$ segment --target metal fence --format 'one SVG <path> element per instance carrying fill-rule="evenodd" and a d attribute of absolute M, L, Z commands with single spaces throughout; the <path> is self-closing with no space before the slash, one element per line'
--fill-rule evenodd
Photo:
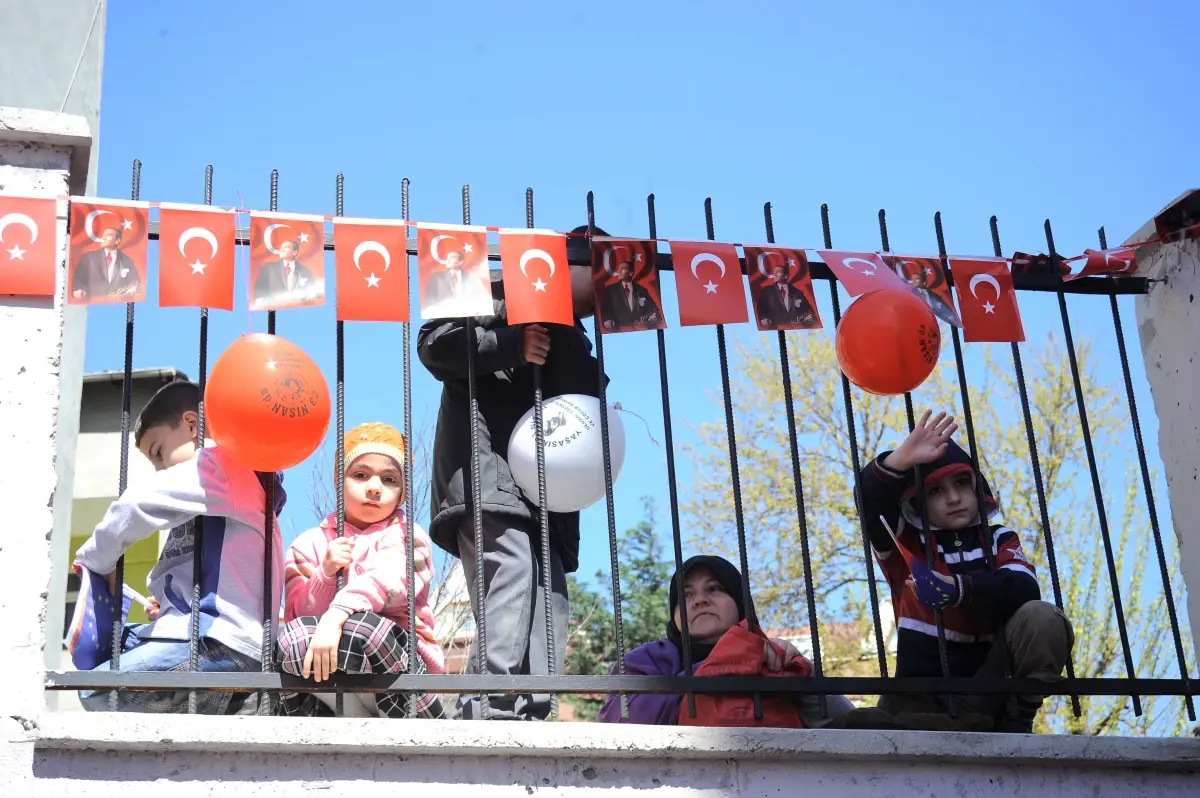
<path fill-rule="evenodd" d="M 414 712 L 413 692 L 508 694 L 713 693 L 819 695 L 833 694 L 864 695 L 928 693 L 949 696 L 965 694 L 1071 696 L 1075 714 L 1080 714 L 1078 696 L 1129 696 L 1136 716 L 1142 713 L 1141 696 L 1182 696 L 1189 720 L 1195 720 L 1191 679 L 1142 435 L 1117 297 L 1147 292 L 1145 277 L 1091 278 L 1064 283 L 1057 272 L 1058 257 L 1049 220 L 1045 222 L 1048 270 L 1014 270 L 1013 281 L 1018 291 L 1056 294 L 1113 603 L 1125 678 L 1078 678 L 1070 661 L 1063 681 L 1051 684 L 1029 679 L 949 677 L 943 623 L 937 618 L 943 678 L 889 677 L 874 565 L 863 518 L 859 518 L 879 677 L 829 677 L 823 668 L 787 337 L 777 332 L 783 394 L 786 405 L 796 514 L 813 651 L 814 676 L 806 679 L 626 675 L 620 576 L 606 413 L 600 413 L 606 480 L 607 523 L 617 658 L 612 675 L 568 675 L 559 673 L 550 639 L 550 675 L 338 675 L 321 684 L 274 671 L 276 605 L 269 589 L 264 591 L 261 673 L 198 673 L 200 558 L 195 561 L 189 672 L 136 672 L 120 670 L 120 628 L 115 629 L 111 671 L 48 671 L 45 686 L 51 690 L 190 691 L 189 712 L 196 712 L 198 691 L 277 692 L 409 692 L 408 713 Z M 1069 314 L 1068 295 L 1108 296 L 1124 384 L 1128 414 L 1180 678 L 1139 678 L 1128 633 L 1118 571 Z M 1020 345 L 1013 343 L 1011 355 L 1040 513 L 1040 532 L 1045 543 L 1054 603 L 1062 610 L 1063 595 Z M 740 566 L 748 599 L 754 579 L 748 555 L 725 328 L 718 324 L 716 332 Z M 656 331 L 674 565 L 682 573 L 683 556 L 667 361 L 667 333 Z M 462 352 L 470 373 L 471 439 L 476 454 L 470 470 L 468 510 L 474 520 L 476 555 L 466 566 L 478 571 L 476 602 L 482 607 L 483 558 L 477 414 L 472 345 Z M 336 323 L 337 534 L 344 533 L 344 360 L 343 321 Z M 135 305 L 126 305 L 119 489 L 127 486 Z M 969 453 L 978 470 L 976 434 L 959 330 L 950 328 Z M 411 326 L 403 322 L 400 331 L 402 347 L 404 435 L 412 441 Z M 856 478 L 861 468 L 852 387 L 842 374 L 841 393 L 848 431 L 848 446 Z M 809 268 L 812 279 L 827 285 L 836 325 L 841 319 L 841 299 L 833 273 L 817 261 Z M 545 471 L 540 378 L 535 377 L 539 483 L 544 494 Z M 202 393 L 207 372 L 208 310 L 199 310 L 199 383 Z M 604 331 L 598 321 L 592 333 L 600 372 L 600 403 L 605 406 Z M 264 584 L 270 586 L 276 558 L 271 534 L 264 535 Z M 941 218 L 937 213 L 933 222 L 943 268 L 951 282 Z M 542 559 L 549 560 L 548 514 L 543 506 L 539 513 Z M 479 662 L 486 662 L 487 628 L 481 612 L 476 625 Z M 829 208 L 820 207 L 824 248 L 833 247 Z M 413 467 L 406 467 L 406 516 L 413 520 Z M 653 194 L 647 199 L 648 237 L 658 238 Z M 771 204 L 763 206 L 766 240 L 775 243 Z M 410 592 L 409 660 L 418 656 Z M 685 612 L 683 619 L 684 673 L 692 673 Z M 890 251 L 885 213 L 879 212 L 880 249 Z M 270 211 L 278 211 L 278 172 L 271 172 Z M 990 218 L 994 255 L 1002 256 L 998 219 Z M 401 219 L 409 219 L 409 181 L 401 186 Z M 469 187 L 462 187 L 462 222 L 471 223 Z M 139 199 L 141 162 L 134 162 L 131 199 Z M 413 540 L 408 536 L 407 584 L 414 582 Z M 343 179 L 337 176 L 334 213 L 343 213 Z M 273 519 L 273 481 L 267 480 L 265 518 Z M 534 227 L 533 191 L 526 191 L 526 226 Z M 705 200 L 707 238 L 715 239 L 711 201 Z M 656 266 L 663 271 L 674 270 L 671 254 L 658 253 Z M 542 575 L 547 604 L 551 596 L 549 563 L 543 562 Z M 204 532 L 201 518 L 194 524 L 195 552 L 200 552 Z M 212 204 L 212 166 L 204 181 L 204 203 Z M 587 195 L 588 229 L 596 228 L 592 193 Z M 909 429 L 915 422 L 912 396 L 904 395 Z M 249 229 L 237 229 L 237 243 L 249 246 Z M 268 312 L 268 333 L 276 332 L 275 311 Z M 406 255 L 417 255 L 417 239 L 409 238 Z M 499 247 L 489 244 L 489 260 L 499 261 Z M 259 714 L 267 714 L 271 702 L 259 700 Z M 333 251 L 332 234 L 326 234 L 324 250 Z M 157 223 L 151 223 L 150 239 L 158 239 Z M 554 636 L 547 606 L 547 637 Z M 203 407 L 198 428 L 203 441 Z M 1108 247 L 1101 227 L 1100 248 Z"/>

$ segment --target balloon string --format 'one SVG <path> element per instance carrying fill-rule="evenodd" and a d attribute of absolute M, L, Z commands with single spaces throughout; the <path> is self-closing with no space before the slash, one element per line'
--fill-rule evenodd
<path fill-rule="evenodd" d="M 613 404 L 613 409 L 614 409 L 620 412 L 627 413 L 641 420 L 646 429 L 647 435 L 654 446 L 656 447 L 660 446 L 659 441 L 654 438 L 648 423 L 643 417 L 636 413 L 636 412 L 624 409 L 619 402 Z"/>

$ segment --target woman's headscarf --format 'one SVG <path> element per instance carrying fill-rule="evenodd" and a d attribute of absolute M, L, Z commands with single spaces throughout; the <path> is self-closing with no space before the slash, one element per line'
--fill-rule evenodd
<path fill-rule="evenodd" d="M 711 572 L 717 581 L 733 599 L 738 607 L 739 621 L 750 619 L 752 625 L 757 625 L 757 618 L 752 599 L 748 608 L 745 604 L 742 575 L 734 565 L 722 557 L 713 555 L 698 555 L 690 558 L 684 563 L 681 576 L 677 573 L 671 577 L 669 597 L 669 618 L 667 628 L 667 638 L 679 649 L 681 660 L 683 651 L 682 634 L 674 619 L 675 610 L 679 604 L 679 588 L 694 568 L 702 567 Z M 689 636 L 691 660 L 693 664 L 703 661 L 710 655 L 716 643 L 703 643 Z M 680 612 L 686 614 L 686 606 Z"/>

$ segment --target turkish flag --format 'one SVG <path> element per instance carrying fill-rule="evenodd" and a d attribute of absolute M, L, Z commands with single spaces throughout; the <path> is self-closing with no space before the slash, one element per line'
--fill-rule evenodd
<path fill-rule="evenodd" d="M 963 322 L 964 340 L 968 342 L 1023 342 L 1025 338 L 1013 283 L 1007 260 L 985 260 L 953 259 L 950 264 Z"/>
<path fill-rule="evenodd" d="M 52 296 L 56 295 L 56 274 L 59 257 L 57 241 L 57 203 L 56 199 L 9 196 L 0 196 L 0 295 Z"/>
<path fill-rule="evenodd" d="M 681 326 L 690 326 L 748 322 L 745 287 L 741 266 L 735 247 L 731 244 L 711 242 L 692 242 L 670 241 L 679 306 Z"/>
<path fill-rule="evenodd" d="M 1138 266 L 1134 250 L 1127 248 L 1117 248 L 1099 251 L 1085 248 L 1084 254 L 1086 258 L 1084 266 L 1080 272 L 1062 277 L 1065 282 L 1091 275 L 1118 275 L 1122 274 L 1130 275 L 1137 271 Z"/>
<path fill-rule="evenodd" d="M 176 205 L 161 203 L 160 207 L 159 228 L 159 304 L 163 307 L 197 307 L 227 310 L 233 310 L 235 246 L 235 216 L 234 211 L 206 206 Z"/>
<path fill-rule="evenodd" d="M 507 318 L 510 325 L 539 322 L 574 325 L 574 318 L 571 287 L 565 236 L 554 232 L 517 230 L 501 230 L 499 235 Z"/>
<path fill-rule="evenodd" d="M 486 228 L 478 226 L 452 225 L 427 226 L 418 224 L 418 279 L 422 319 L 453 318 L 464 318 L 493 315 L 494 309 L 489 267 Z"/>
<path fill-rule="evenodd" d="M 410 320 L 406 236 L 406 226 L 400 222 L 387 223 L 382 221 L 335 218 L 333 222 L 337 289 L 336 305 L 337 319 L 343 321 L 365 321 L 406 322 Z M 389 271 L 392 265 L 398 266 L 396 271 Z"/>
<path fill-rule="evenodd" d="M 817 251 L 822 260 L 830 269 L 845 288 L 852 298 L 871 291 L 885 289 L 908 290 L 906 285 L 884 262 L 879 255 L 872 253 L 829 251 Z"/>
<path fill-rule="evenodd" d="M 767 245 L 755 246 L 743 245 L 750 285 L 751 301 L 759 331 L 776 330 L 816 329 L 822 326 L 814 295 L 805 251 Z"/>
<path fill-rule="evenodd" d="M 146 289 L 148 226 L 148 203 L 136 201 L 96 200 L 89 198 L 72 198 L 70 209 L 70 229 L 68 301 L 73 304 L 96 304 L 120 302 L 139 302 L 145 299 Z"/>
<path fill-rule="evenodd" d="M 272 310 L 323 305 L 326 299 L 324 265 L 324 216 L 252 212 L 250 228 L 250 310 Z"/>
<path fill-rule="evenodd" d="M 955 308 L 949 285 L 939 258 L 882 255 L 882 259 L 907 283 L 910 292 L 922 299 L 931 309 L 940 320 L 950 325 L 961 328 L 962 323 Z"/>

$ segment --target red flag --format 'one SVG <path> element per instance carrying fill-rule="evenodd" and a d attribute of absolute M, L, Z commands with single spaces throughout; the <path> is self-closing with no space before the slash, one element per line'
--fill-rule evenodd
<path fill-rule="evenodd" d="M 541 322 L 573 325 L 574 319 L 571 286 L 565 236 L 554 232 L 518 230 L 500 230 L 500 245 L 504 290 L 508 322 L 514 324 Z"/>
<path fill-rule="evenodd" d="M 333 222 L 335 259 L 337 281 L 336 302 L 337 319 L 343 321 L 362 321 L 405 322 L 410 320 L 406 238 L 406 226 L 400 222 L 335 218 Z M 389 270 L 395 264 L 396 271 Z"/>
<path fill-rule="evenodd" d="M 252 212 L 250 232 L 250 310 L 270 310 L 323 305 L 325 301 L 324 258 L 324 216 Z"/>
<path fill-rule="evenodd" d="M 886 289 L 907 290 L 907 286 L 884 262 L 878 254 L 832 251 L 817 251 L 821 258 L 843 285 L 852 298 L 874 290 Z"/>
<path fill-rule="evenodd" d="M 160 207 L 159 236 L 159 304 L 163 307 L 203 307 L 226 310 L 233 310 L 235 245 L 235 214 L 229 210 L 206 206 L 174 205 L 162 203 Z"/>
<path fill-rule="evenodd" d="M 1086 258 L 1084 266 L 1080 272 L 1062 277 L 1065 282 L 1091 275 L 1122 274 L 1129 275 L 1137 271 L 1138 266 L 1134 250 L 1126 248 L 1117 248 L 1099 251 L 1086 248 L 1084 252 Z"/>
<path fill-rule="evenodd" d="M 97 200 L 89 198 L 73 198 L 71 203 L 68 301 L 74 304 L 92 304 L 122 302 L 141 302 L 145 297 L 145 278 L 147 269 L 148 203 L 135 201 Z"/>
<path fill-rule="evenodd" d="M 0 294 L 36 296 L 54 296 L 56 292 L 56 275 L 59 253 L 57 242 L 57 201 L 53 199 L 11 196 L 0 196 Z"/>
<path fill-rule="evenodd" d="M 933 311 L 940 320 L 950 325 L 962 328 L 962 323 L 956 310 L 941 262 L 940 258 L 883 255 L 882 259 L 906 282 L 910 292 L 922 299 Z"/>
<path fill-rule="evenodd" d="M 822 324 L 815 300 L 805 251 L 764 245 L 760 246 L 744 246 L 754 316 L 760 330 L 787 330 L 820 328 Z"/>
<path fill-rule="evenodd" d="M 690 326 L 748 322 L 745 286 L 742 277 L 742 270 L 735 247 L 731 244 L 712 242 L 694 242 L 670 241 L 679 305 L 681 326 Z"/>
<path fill-rule="evenodd" d="M 662 312 L 661 289 L 657 265 L 657 246 L 655 240 L 640 240 L 593 236 L 591 253 L 595 308 L 599 320 L 606 333 L 613 333 L 666 328 L 666 323 Z"/>
<path fill-rule="evenodd" d="M 969 342 L 1023 342 L 1025 338 L 1014 287 L 1007 260 L 967 260 L 953 259 L 950 264 L 963 321 L 964 341 Z"/>
<path fill-rule="evenodd" d="M 494 312 L 489 269 L 486 228 L 477 226 L 446 225 L 434 226 L 418 225 L 418 275 L 421 317 L 425 319 L 489 316 Z"/>

